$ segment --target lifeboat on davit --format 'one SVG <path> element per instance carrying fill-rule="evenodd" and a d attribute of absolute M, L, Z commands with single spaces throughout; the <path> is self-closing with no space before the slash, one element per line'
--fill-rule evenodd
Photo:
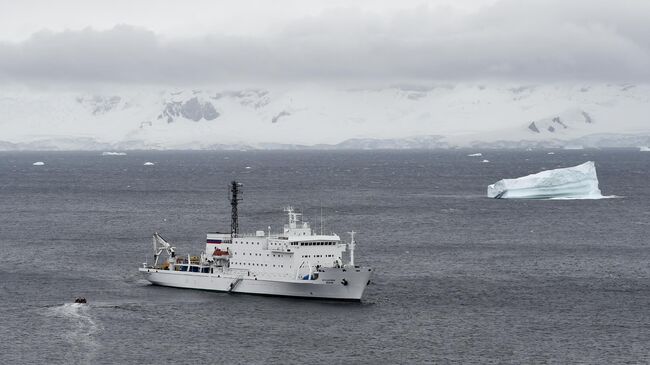
<path fill-rule="evenodd" d="M 215 248 L 214 253 L 213 251 L 212 256 L 223 258 L 230 255 L 229 251 L 225 250 L 222 250 L 218 248 Z"/>

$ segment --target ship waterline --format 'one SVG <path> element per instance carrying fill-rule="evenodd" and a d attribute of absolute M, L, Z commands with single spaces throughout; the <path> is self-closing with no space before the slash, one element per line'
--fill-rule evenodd
<path fill-rule="evenodd" d="M 249 276 L 247 272 L 238 272 L 234 270 L 224 273 L 186 273 L 148 268 L 139 269 L 152 284 L 172 287 L 236 293 L 282 296 L 306 298 L 314 298 L 359 301 L 362 297 L 363 293 L 372 274 L 372 269 L 367 268 L 352 270 L 330 270 L 324 269 L 320 271 L 318 280 L 285 280 L 261 276 Z M 347 285 L 342 284 L 347 281 Z"/>

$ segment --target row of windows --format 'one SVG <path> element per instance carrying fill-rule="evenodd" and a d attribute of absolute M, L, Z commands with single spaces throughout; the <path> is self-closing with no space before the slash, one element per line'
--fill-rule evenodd
<path fill-rule="evenodd" d="M 335 245 L 335 242 L 322 242 L 318 241 L 320 242 L 292 242 L 291 245 L 298 246 L 296 245 L 300 244 L 300 246 L 319 246 L 326 245 L 328 246 Z M 235 240 L 234 244 L 248 244 L 255 245 L 255 244 L 259 245 L 261 243 L 259 242 L 251 242 L 249 243 L 248 241 L 244 242 L 236 242 Z"/>
<path fill-rule="evenodd" d="M 258 266 L 267 267 L 270 265 L 266 264 L 253 263 L 239 262 L 233 262 L 233 264 L 247 266 Z M 283 268 L 283 265 L 277 265 L 277 267 Z M 272 267 L 276 267 L 275 263 L 274 265 L 273 263 Z"/>
<path fill-rule="evenodd" d="M 179 271 L 201 272 L 204 273 L 210 273 L 211 271 L 209 267 L 203 267 L 193 266 L 189 266 L 189 270 L 188 268 L 188 265 L 180 265 L 180 267 Z"/>
<path fill-rule="evenodd" d="M 334 257 L 334 255 L 332 254 L 328 255 L 302 255 L 302 258 L 308 258 L 315 257 L 313 258 L 320 257 Z"/>
<path fill-rule="evenodd" d="M 321 246 L 323 245 L 330 246 L 335 244 L 335 242 L 299 242 L 300 246 Z M 292 242 L 292 245 L 298 245 L 298 242 Z"/>
<path fill-rule="evenodd" d="M 255 253 L 254 256 L 264 256 L 260 253 Z M 283 257 L 282 255 L 278 254 L 277 253 L 277 257 Z M 253 256 L 253 253 L 248 253 L 249 256 Z M 233 252 L 233 255 L 237 255 L 237 252 Z M 246 252 L 245 252 L 241 254 L 245 256 L 246 254 Z M 266 254 L 267 257 L 271 256 L 269 255 L 271 254 Z M 276 254 L 271 255 L 274 257 L 276 257 Z"/>

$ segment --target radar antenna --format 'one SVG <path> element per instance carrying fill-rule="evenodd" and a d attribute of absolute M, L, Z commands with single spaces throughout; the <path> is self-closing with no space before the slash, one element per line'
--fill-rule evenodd
<path fill-rule="evenodd" d="M 235 237 L 239 232 L 238 223 L 238 202 L 242 200 L 241 195 L 241 188 L 243 184 L 233 180 L 229 185 L 229 196 L 231 204 L 231 237 Z"/>

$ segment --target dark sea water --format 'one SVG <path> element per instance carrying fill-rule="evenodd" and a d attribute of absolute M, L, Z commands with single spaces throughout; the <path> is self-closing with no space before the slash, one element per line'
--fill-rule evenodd
<path fill-rule="evenodd" d="M 98 153 L 0 153 L 0 364 L 13 363 L 227 363 L 240 364 L 288 363 L 377 364 L 445 363 L 650 363 L 650 152 L 585 150 L 558 151 L 552 156 L 543 151 L 484 151 L 483 158 L 465 156 L 474 151 L 364 152 L 133 152 L 126 156 L 102 156 Z M 361 304 L 225 294 L 150 286 L 138 276 L 137 268 L 151 256 L 151 234 L 158 230 L 183 253 L 202 251 L 206 232 L 230 226 L 226 184 L 236 178 L 245 184 L 239 219 L 243 231 L 281 227 L 285 220 L 282 207 L 295 204 L 317 228 L 322 204 L 325 229 L 345 237 L 348 230 L 358 231 L 357 263 L 373 266 L 377 272 Z M 620 196 L 612 199 L 557 201 L 494 200 L 485 198 L 485 187 L 499 179 L 582 163 L 595 160 L 603 194 Z M 70 305 L 77 295 L 88 298 L 88 306 Z M 31 166 L 34 161 L 45 161 L 46 166 Z M 156 166 L 143 166 L 144 161 L 154 161 Z"/>

